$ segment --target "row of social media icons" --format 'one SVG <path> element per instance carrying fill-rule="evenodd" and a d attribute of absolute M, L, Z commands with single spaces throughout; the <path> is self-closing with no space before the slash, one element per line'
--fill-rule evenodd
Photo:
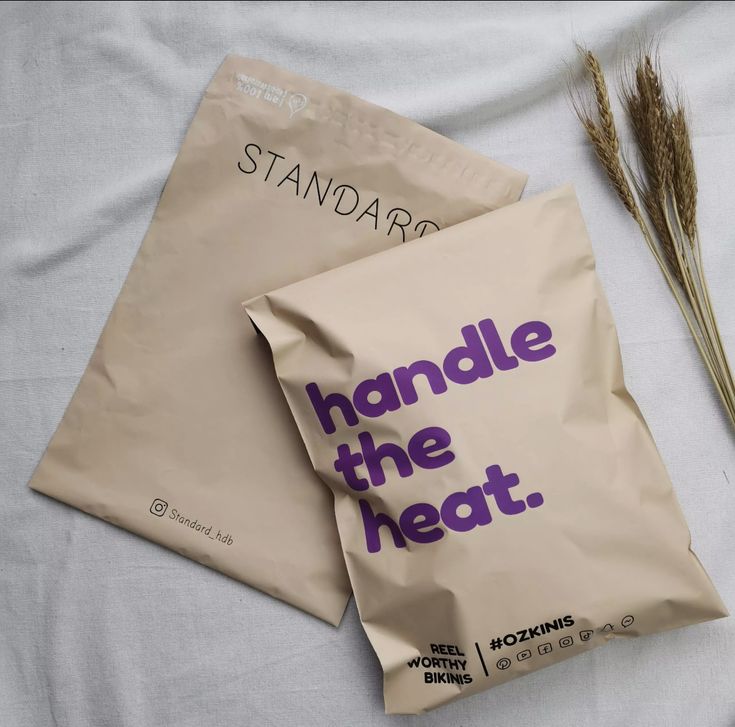
<path fill-rule="evenodd" d="M 544 655 L 553 651 L 553 646 L 551 642 L 540 644 L 537 648 L 539 655 Z M 574 639 L 572 635 L 563 637 L 559 641 L 559 647 L 564 649 L 574 644 Z M 497 669 L 504 670 L 511 666 L 511 661 L 508 657 L 503 657 L 496 662 Z M 532 652 L 530 648 L 517 653 L 515 658 L 519 661 L 524 661 L 532 657 Z M 580 633 L 580 640 L 585 641 L 590 639 L 593 632 L 585 630 Z"/>
<path fill-rule="evenodd" d="M 574 636 L 568 635 L 559 639 L 559 648 L 568 648 L 574 644 Z M 546 642 L 537 647 L 539 655 L 544 655 L 553 651 L 552 643 Z M 503 657 L 496 662 L 497 668 L 501 670 L 508 669 L 512 663 L 509 658 Z M 532 652 L 529 648 L 517 653 L 515 658 L 519 661 L 524 661 L 532 657 Z M 584 642 L 589 641 L 594 633 L 593 630 L 586 629 L 579 632 L 580 641 Z M 621 624 L 624 628 L 628 628 L 634 621 L 634 616 L 628 615 L 622 619 Z M 602 632 L 615 630 L 613 625 L 609 623 L 599 630 Z"/>

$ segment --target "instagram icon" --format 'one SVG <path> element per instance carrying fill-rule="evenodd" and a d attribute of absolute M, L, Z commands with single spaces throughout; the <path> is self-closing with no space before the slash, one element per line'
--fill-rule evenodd
<path fill-rule="evenodd" d="M 153 502 L 150 507 L 150 513 L 158 517 L 162 517 L 166 512 L 168 507 L 168 503 L 162 499 L 156 498 Z"/>

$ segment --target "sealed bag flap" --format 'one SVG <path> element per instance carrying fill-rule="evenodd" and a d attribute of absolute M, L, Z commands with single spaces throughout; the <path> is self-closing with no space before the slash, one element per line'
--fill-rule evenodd
<path fill-rule="evenodd" d="M 187 133 L 146 236 L 73 399 L 31 481 L 31 487 L 166 546 L 336 624 L 350 593 L 334 522 L 332 499 L 315 478 L 255 333 L 242 327 L 240 300 L 431 232 L 518 199 L 526 176 L 468 150 L 404 118 L 339 91 L 261 62 L 229 55 L 213 79 Z"/>
<path fill-rule="evenodd" d="M 416 713 L 480 691 L 619 638 L 648 634 L 723 616 L 726 610 L 690 546 L 690 536 L 665 470 L 642 416 L 625 388 L 615 327 L 596 275 L 591 248 L 572 188 L 565 187 L 447 229 L 424 241 L 405 245 L 246 302 L 246 312 L 271 345 L 277 374 L 316 470 L 333 492 L 340 537 L 362 622 L 384 669 L 387 712 Z"/>

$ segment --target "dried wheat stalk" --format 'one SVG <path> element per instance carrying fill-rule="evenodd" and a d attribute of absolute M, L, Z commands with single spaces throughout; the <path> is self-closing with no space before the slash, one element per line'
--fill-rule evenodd
<path fill-rule="evenodd" d="M 580 53 L 594 92 L 594 100 L 586 103 L 581 94 L 572 91 L 573 104 L 600 162 L 620 200 L 637 223 L 679 306 L 731 422 L 735 428 L 735 386 L 713 310 L 704 272 L 696 219 L 697 181 L 688 125 L 681 101 L 677 98 L 673 103 L 668 99 L 662 83 L 658 58 L 645 50 L 629 63 L 623 74 L 621 96 L 635 136 L 638 161 L 635 170 L 623 159 L 606 83 L 599 61 L 590 50 L 579 48 Z"/>

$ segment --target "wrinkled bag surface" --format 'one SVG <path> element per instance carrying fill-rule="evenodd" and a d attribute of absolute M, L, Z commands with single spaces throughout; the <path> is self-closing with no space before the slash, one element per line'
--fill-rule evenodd
<path fill-rule="evenodd" d="M 271 346 L 277 374 L 316 470 L 333 492 L 340 536 L 361 619 L 384 670 L 385 705 L 389 713 L 417 713 L 488 688 L 619 638 L 629 638 L 721 617 L 727 612 L 690 546 L 690 536 L 667 475 L 642 416 L 625 388 L 615 327 L 595 272 L 593 255 L 573 190 L 567 186 L 453 227 L 422 241 L 390 250 L 249 301 L 245 309 Z"/>

